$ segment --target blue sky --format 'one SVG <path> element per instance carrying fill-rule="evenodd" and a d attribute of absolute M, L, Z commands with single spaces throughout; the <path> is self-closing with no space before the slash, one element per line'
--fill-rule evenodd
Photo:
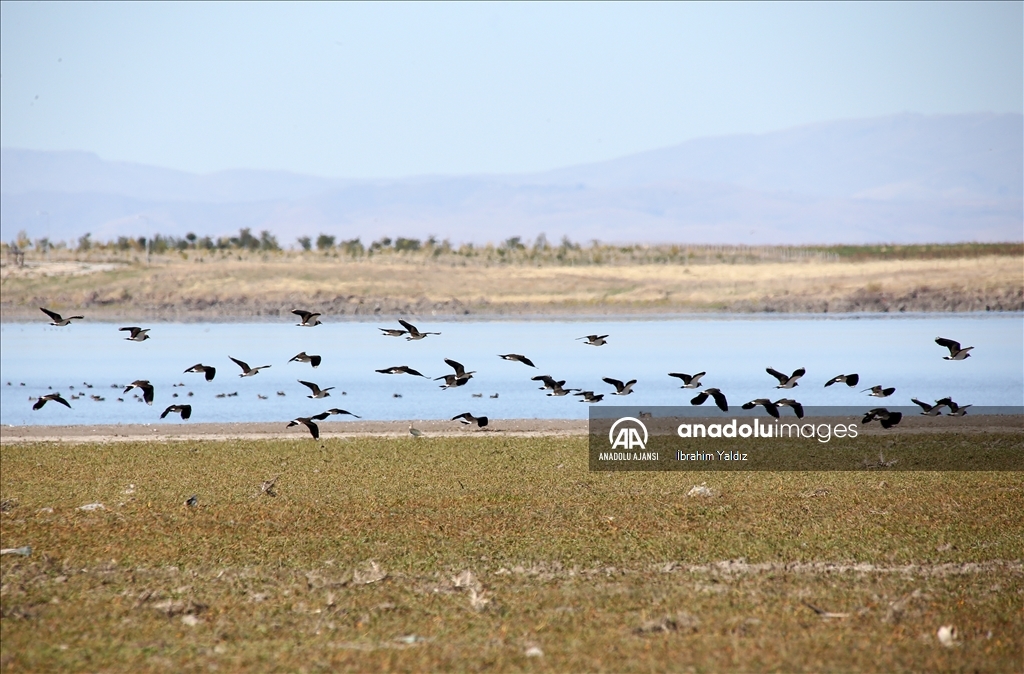
<path fill-rule="evenodd" d="M 602 3 L 462 4 L 28 3 L 0 3 L 0 145 L 42 150 L 88 150 L 103 157 L 199 172 L 236 168 L 279 169 L 332 177 L 369 178 L 417 175 L 528 172 L 611 158 L 711 135 L 764 132 L 818 121 L 899 113 L 1024 112 L 1024 5 L 1020 3 L 684 4 Z"/>

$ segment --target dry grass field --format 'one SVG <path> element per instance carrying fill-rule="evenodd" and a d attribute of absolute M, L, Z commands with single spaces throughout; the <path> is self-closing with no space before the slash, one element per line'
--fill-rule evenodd
<path fill-rule="evenodd" d="M 66 253 L 66 260 L 29 260 L 25 267 L 5 265 L 2 275 L 2 309 L 4 319 L 37 318 L 38 306 L 80 310 L 104 317 L 134 316 L 186 320 L 278 315 L 298 305 L 317 309 L 327 315 L 419 314 L 458 315 L 720 311 L 842 312 L 851 311 L 1019 311 L 1024 309 L 1024 256 L 1003 254 L 968 257 L 847 260 L 817 256 L 778 261 L 716 261 L 688 264 L 621 264 L 553 265 L 507 264 L 401 255 L 355 260 L 310 253 L 245 254 L 209 258 L 192 254 L 155 256 L 151 262 L 126 257 L 104 262 Z"/>
<path fill-rule="evenodd" d="M 2 555 L 1 671 L 11 671 L 845 671 L 1016 671 L 1024 660 L 1024 495 L 1019 472 L 589 473 L 585 436 L 478 437 L 372 438 L 91 443 L 6 443 L 1 445 L 2 547 L 32 546 L 30 556 Z M 1010 443 L 1020 448 L 1020 433 L 951 434 L 899 436 L 898 443 Z M 273 496 L 261 492 L 261 482 L 277 477 Z M 944 645 L 937 635 L 942 626 L 956 628 Z M 878 438 L 860 438 L 870 455 Z M 703 482 L 710 495 L 688 495 Z"/>

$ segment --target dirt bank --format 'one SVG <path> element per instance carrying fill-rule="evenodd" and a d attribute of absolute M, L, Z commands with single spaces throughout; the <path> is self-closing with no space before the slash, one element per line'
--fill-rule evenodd
<path fill-rule="evenodd" d="M 277 257 L 202 261 L 165 258 L 150 263 L 35 262 L 23 267 L 3 267 L 0 306 L 3 320 L 39 320 L 39 306 L 85 313 L 89 318 L 110 319 L 201 321 L 278 317 L 291 319 L 290 310 L 299 306 L 337 317 L 410 316 L 475 316 L 667 314 L 701 312 L 758 312 L 803 313 L 1024 311 L 1024 257 L 996 255 L 975 258 L 838 262 L 815 260 L 756 263 L 547 266 L 477 264 L 463 266 L 420 260 L 347 261 L 298 255 L 282 255 Z"/>

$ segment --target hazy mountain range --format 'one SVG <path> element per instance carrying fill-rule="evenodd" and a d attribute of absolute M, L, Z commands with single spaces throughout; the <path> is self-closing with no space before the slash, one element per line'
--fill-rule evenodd
<path fill-rule="evenodd" d="M 23 229 L 33 238 L 72 240 L 88 232 L 101 241 L 121 235 L 225 235 L 245 227 L 273 232 L 284 246 L 302 235 L 332 234 L 341 239 L 360 237 L 367 243 L 383 236 L 421 238 L 432 235 L 458 242 L 498 242 L 516 234 L 528 239 L 544 232 L 552 242 L 567 234 L 574 241 L 785 244 L 894 242 L 1017 241 L 1024 239 L 1024 116 L 1019 114 L 903 115 L 821 123 L 770 133 L 704 138 L 608 161 L 531 174 L 422 177 L 388 180 L 338 180 L 274 171 L 234 170 L 202 175 L 104 159 L 87 152 L 48 152 L 3 148 L 0 175 L 0 234 L 9 242 Z"/>

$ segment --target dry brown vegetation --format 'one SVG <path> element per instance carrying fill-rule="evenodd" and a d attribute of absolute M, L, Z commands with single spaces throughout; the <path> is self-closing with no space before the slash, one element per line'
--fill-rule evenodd
<path fill-rule="evenodd" d="M 0 558 L 2 671 L 508 671 L 1009 671 L 1024 657 L 1022 535 L 1024 497 L 1018 472 L 589 473 L 586 437 L 473 437 L 132 442 L 101 444 L 31 443 L 1 445 L 2 547 L 32 546 L 31 555 Z M 901 447 L 1017 443 L 1020 435 L 951 432 L 893 438 Z M 936 636 L 943 625 L 957 630 L 947 647 Z M 261 491 L 261 483 L 278 475 L 273 497 Z M 687 495 L 704 482 L 708 495 Z M 880 441 L 863 438 L 866 454 Z M 196 507 L 182 503 L 196 493 Z"/>
<path fill-rule="evenodd" d="M 4 319 L 37 318 L 38 306 L 87 311 L 94 317 L 128 316 L 194 320 L 286 314 L 294 306 L 310 307 L 327 315 L 420 314 L 456 315 L 465 314 L 598 313 L 721 311 L 839 312 L 862 311 L 1024 311 L 1024 255 L 1009 254 L 951 257 L 941 255 L 848 261 L 842 256 L 810 252 L 785 259 L 758 261 L 718 256 L 671 263 L 627 264 L 610 263 L 573 265 L 488 262 L 480 259 L 397 254 L 360 260 L 314 253 L 238 254 L 205 257 L 194 252 L 141 259 L 64 254 L 66 260 L 27 260 L 26 267 L 4 266 L 2 282 L 2 307 Z"/>

